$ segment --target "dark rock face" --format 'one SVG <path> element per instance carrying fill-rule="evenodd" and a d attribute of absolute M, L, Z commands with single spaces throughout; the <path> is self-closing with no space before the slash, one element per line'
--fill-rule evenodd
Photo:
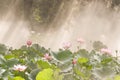
<path fill-rule="evenodd" d="M 32 12 L 31 8 L 32 10 L 33 0 L 24 0 L 24 15 L 25 19 L 29 20 Z"/>

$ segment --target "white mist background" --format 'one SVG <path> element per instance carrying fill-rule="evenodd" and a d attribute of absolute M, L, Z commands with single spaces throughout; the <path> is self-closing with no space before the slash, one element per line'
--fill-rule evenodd
<path fill-rule="evenodd" d="M 83 38 L 86 42 L 83 46 L 84 48 L 91 49 L 91 45 L 93 44 L 89 43 L 95 41 L 100 41 L 107 45 L 112 51 L 119 50 L 120 50 L 120 15 L 119 11 L 108 8 L 107 5 L 102 2 L 91 2 L 82 8 L 77 0 L 73 0 L 71 4 L 68 6 L 66 6 L 70 8 L 67 8 L 61 7 L 59 11 L 58 10 L 58 14 L 56 17 L 55 22 L 51 23 L 50 28 L 46 29 L 46 31 L 39 31 L 41 32 L 31 31 L 29 28 L 29 26 L 27 22 L 22 19 L 16 20 L 15 12 L 14 13 L 15 8 L 19 2 L 18 0 L 18 3 L 17 1 L 15 6 L 11 6 L 14 7 L 6 13 L 3 19 L 0 20 L 0 42 L 12 47 L 17 48 L 26 43 L 27 40 L 32 40 L 34 44 L 35 43 L 38 43 L 43 46 L 47 48 L 51 48 L 53 50 L 57 50 L 57 49 L 62 47 L 62 43 L 68 41 L 70 41 L 72 44 L 72 49 L 76 48 L 78 44 L 77 42 L 77 38 Z M 59 28 L 53 28 L 57 25 L 53 25 L 56 24 L 61 24 L 56 26 Z M 64 12 L 66 11 L 67 13 Z M 62 20 L 62 24 L 61 22 Z"/>

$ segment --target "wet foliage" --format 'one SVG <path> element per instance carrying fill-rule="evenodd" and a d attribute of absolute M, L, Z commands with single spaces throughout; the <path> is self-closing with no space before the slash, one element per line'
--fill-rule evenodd
<path fill-rule="evenodd" d="M 19 49 L 15 49 L 9 48 L 4 45 L 1 44 L 0 47 L 0 80 L 119 80 L 120 78 L 120 65 L 119 56 L 112 57 L 111 53 L 110 53 L 104 50 L 105 51 L 96 50 L 95 46 L 94 47 L 95 49 L 88 51 L 89 50 L 79 48 L 78 50 L 74 52 L 69 49 L 60 49 L 57 51 L 53 51 L 49 49 L 44 48 L 37 44 L 24 45 L 20 48 Z M 97 44 L 97 40 L 94 44 L 94 45 L 100 44 L 99 40 Z"/>

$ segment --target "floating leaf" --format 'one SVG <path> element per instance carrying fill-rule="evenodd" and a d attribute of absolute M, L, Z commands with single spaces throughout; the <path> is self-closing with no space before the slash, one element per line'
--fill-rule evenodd
<path fill-rule="evenodd" d="M 57 60 L 64 61 L 72 59 L 72 52 L 68 50 L 64 50 L 66 51 L 60 51 L 57 53 L 53 53 L 53 55 Z"/>
<path fill-rule="evenodd" d="M 0 64 L 5 64 L 6 62 L 5 57 L 4 59 L 3 55 L 0 55 Z"/>
<path fill-rule="evenodd" d="M 93 44 L 93 48 L 97 51 L 98 51 L 103 48 L 107 48 L 107 46 L 103 44 L 103 43 L 99 41 L 95 41 Z"/>
<path fill-rule="evenodd" d="M 13 80 L 25 80 L 25 79 L 19 76 L 16 76 L 16 78 L 15 76 Z"/>
<path fill-rule="evenodd" d="M 80 76 L 83 77 L 85 77 L 85 74 L 81 72 L 81 71 L 76 68 L 74 68 L 75 73 Z"/>
<path fill-rule="evenodd" d="M 16 57 L 12 54 L 7 54 L 9 55 L 5 55 L 4 58 L 7 59 L 15 58 Z"/>
<path fill-rule="evenodd" d="M 107 59 L 103 59 L 101 62 L 101 64 L 105 65 L 112 61 L 112 58 L 105 58 Z"/>
<path fill-rule="evenodd" d="M 88 59 L 86 58 L 78 58 L 78 62 L 81 64 L 89 62 L 88 61 Z"/>
<path fill-rule="evenodd" d="M 59 69 L 55 69 L 57 70 L 54 70 L 53 76 L 54 80 L 63 80 L 63 76 L 64 75 L 60 74 L 60 70 Z"/>
<path fill-rule="evenodd" d="M 116 75 L 114 79 L 115 80 L 120 80 L 120 75 Z"/>
<path fill-rule="evenodd" d="M 34 80 L 35 80 L 35 79 L 37 75 L 40 71 L 40 69 L 35 69 L 30 72 L 30 77 Z"/>
<path fill-rule="evenodd" d="M 0 54 L 5 54 L 7 50 L 7 48 L 4 44 L 0 44 Z"/>
<path fill-rule="evenodd" d="M 40 67 L 44 69 L 46 68 L 50 68 L 52 66 L 46 61 L 41 60 L 37 61 L 37 62 L 39 66 Z"/>
<path fill-rule="evenodd" d="M 101 68 L 95 69 L 95 71 L 94 71 L 96 76 L 100 77 L 101 79 L 104 78 L 109 78 L 109 77 L 114 75 L 115 74 L 114 70 L 109 67 L 105 67 Z"/>
<path fill-rule="evenodd" d="M 39 72 L 36 77 L 36 80 L 53 80 L 53 75 L 52 77 L 53 73 L 53 70 L 49 68 L 48 69 L 44 69 L 44 70 Z"/>
<path fill-rule="evenodd" d="M 89 52 L 88 51 L 84 49 L 80 49 L 77 53 L 79 57 L 83 57 L 87 58 L 91 57 L 89 55 Z"/>
<path fill-rule="evenodd" d="M 16 64 L 18 63 L 18 59 L 9 59 L 8 61 L 7 59 L 6 65 L 10 67 L 12 67 Z"/>
<path fill-rule="evenodd" d="M 33 44 L 32 47 L 36 52 L 37 50 L 37 53 L 47 53 L 49 51 L 43 47 L 42 47 L 37 44 Z"/>

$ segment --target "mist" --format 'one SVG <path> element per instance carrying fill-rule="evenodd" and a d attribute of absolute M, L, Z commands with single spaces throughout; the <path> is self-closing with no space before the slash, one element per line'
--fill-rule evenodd
<path fill-rule="evenodd" d="M 13 1 L 10 1 L 8 5 L 5 5 L 9 8 L 3 10 L 2 12 L 4 13 L 0 15 L 0 33 L 1 31 L 0 36 L 0 42 L 1 44 L 5 44 L 10 47 L 18 48 L 19 47 L 25 43 L 25 42 L 28 38 L 30 31 L 29 33 L 28 23 L 24 20 L 24 16 L 22 13 L 22 16 L 19 12 L 18 14 L 18 10 L 22 10 L 19 8 L 19 6 L 21 3 L 21 1 L 19 0 L 15 1 L 11 0 Z"/>
<path fill-rule="evenodd" d="M 91 49 L 92 43 L 90 42 L 99 41 L 103 42 L 106 45 L 112 50 L 119 50 L 120 46 L 119 39 L 120 39 L 119 34 L 120 30 L 119 32 L 120 19 L 119 10 L 118 12 L 116 7 L 116 9 L 112 9 L 106 6 L 110 6 L 103 3 L 105 2 L 95 1 L 93 1 L 84 6 L 82 6 L 75 0 L 70 2 L 72 2 L 72 4 L 68 5 L 66 9 L 66 6 L 61 8 L 64 8 L 64 10 L 60 8 L 61 9 L 57 16 L 56 17 L 60 20 L 55 20 L 52 24 L 51 26 L 57 26 L 57 28 L 50 28 L 47 33 L 46 31 L 43 35 L 45 36 L 41 38 L 43 39 L 43 41 L 39 43 L 41 44 L 56 50 L 56 48 L 62 47 L 62 45 L 60 45 L 64 42 L 69 41 L 72 43 L 72 49 L 79 45 L 77 43 L 77 38 L 82 38 L 87 42 L 83 45 L 82 45 L 84 48 Z M 68 12 L 65 12 L 66 11 Z"/>
<path fill-rule="evenodd" d="M 20 19 L 15 17 L 17 16 L 15 11 L 17 6 L 19 2 L 19 0 L 16 3 L 16 5 L 12 5 L 13 8 L 6 12 L 4 16 L 5 17 L 0 20 L 0 33 L 1 31 L 0 38 L 0 43 L 3 43 L 9 46 L 16 47 L 14 48 L 19 47 L 24 44 L 28 40 L 32 40 L 34 44 L 35 43 L 38 43 L 43 46 L 47 48 L 51 48 L 53 50 L 57 50 L 58 48 L 62 48 L 62 43 L 68 41 L 70 41 L 72 44 L 72 49 L 76 48 L 77 45 L 78 47 L 77 38 L 82 38 L 85 40 L 85 44 L 81 46 L 83 46 L 83 48 L 91 49 L 92 43 L 90 42 L 99 41 L 100 41 L 107 45 L 111 50 L 119 50 L 120 48 L 120 41 L 119 43 L 120 37 L 119 35 L 120 31 L 120 20 L 119 9 L 120 8 L 116 7 L 113 9 L 112 10 L 109 6 L 109 4 L 107 4 L 103 1 L 95 0 L 87 2 L 84 4 L 83 4 L 78 0 L 70 0 L 67 4 L 67 5 L 64 3 L 62 3 L 58 10 L 54 19 L 53 22 L 50 23 L 47 28 L 43 29 L 41 25 L 40 26 L 39 28 L 34 26 L 31 26 L 35 29 L 31 29 L 29 25 L 30 25 L 27 21 L 23 19 L 24 15 L 21 15 Z"/>

